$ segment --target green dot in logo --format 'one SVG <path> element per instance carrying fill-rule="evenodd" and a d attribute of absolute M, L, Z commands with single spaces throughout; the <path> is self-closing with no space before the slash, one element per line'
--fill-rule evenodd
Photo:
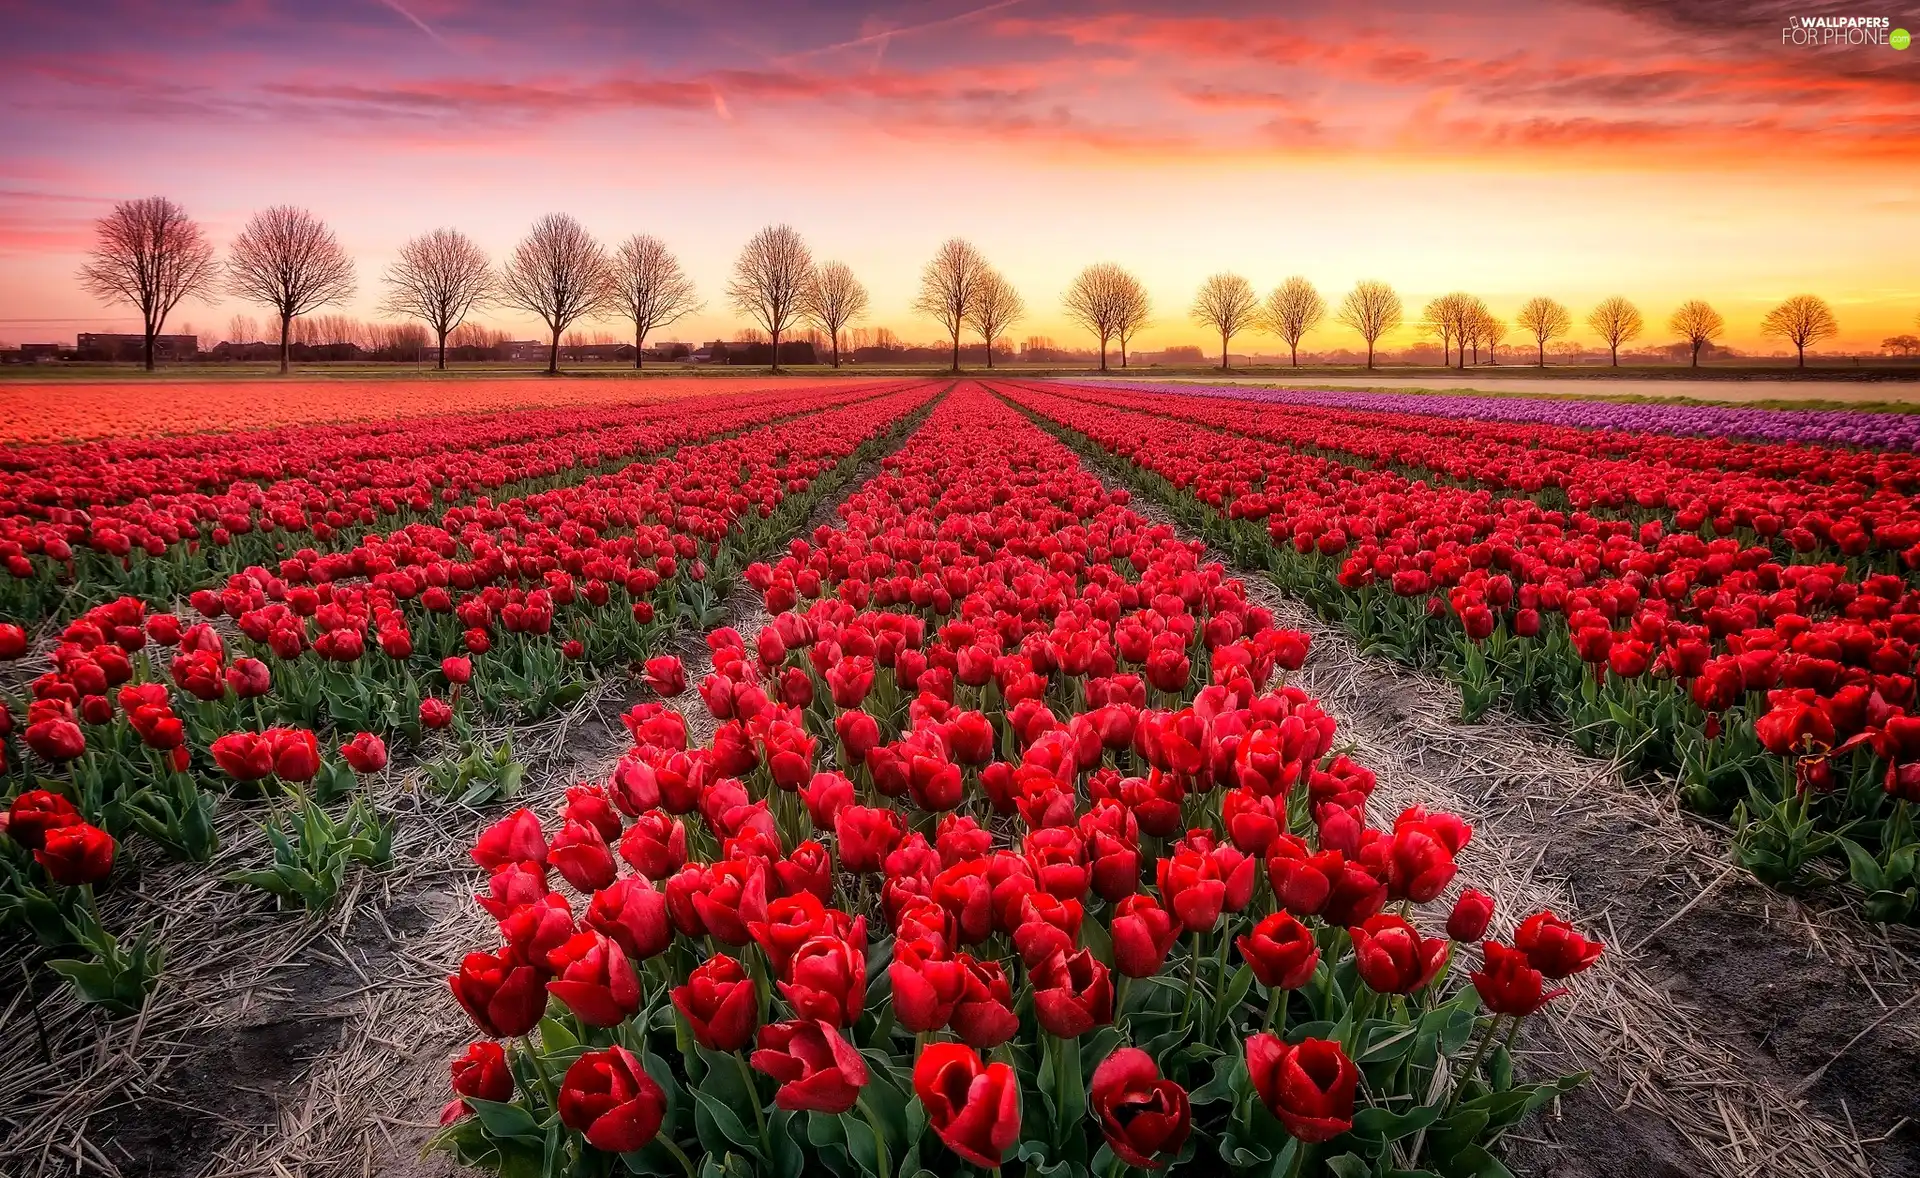
<path fill-rule="evenodd" d="M 1897 50 L 1906 50 L 1911 42 L 1911 35 L 1906 29 L 1893 29 L 1890 35 L 1889 41 L 1892 47 Z"/>

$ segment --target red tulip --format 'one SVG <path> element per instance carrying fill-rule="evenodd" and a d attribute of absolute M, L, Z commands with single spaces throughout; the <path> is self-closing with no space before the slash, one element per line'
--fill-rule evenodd
<path fill-rule="evenodd" d="M 444 728 L 451 724 L 453 716 L 453 709 L 447 702 L 436 697 L 427 697 L 422 699 L 419 708 L 419 721 L 425 728 L 435 730 Z"/>
<path fill-rule="evenodd" d="M 618 1044 L 604 1051 L 587 1051 L 569 1066 L 561 1082 L 558 1098 L 558 1113 L 563 1124 L 584 1134 L 588 1144 L 605 1153 L 630 1153 L 641 1149 L 656 1138 L 668 1107 L 663 1089 L 644 1069 L 639 1059 Z"/>
<path fill-rule="evenodd" d="M 497 956 L 486 953 L 469 953 L 463 960 L 459 973 L 447 979 L 455 996 L 481 1031 L 496 1038 L 507 1038 L 525 1034 L 537 1024 L 545 1011 L 546 995 L 540 970 L 515 959 L 511 955 Z"/>
<path fill-rule="evenodd" d="M 648 687 L 658 695 L 667 698 L 678 696 L 685 692 L 687 684 L 685 669 L 678 656 L 667 654 L 647 659 L 644 665 L 644 676 Z"/>
<path fill-rule="evenodd" d="M 929 1044 L 914 1063 L 914 1090 L 926 1112 L 928 1124 L 945 1145 L 964 1160 L 989 1169 L 999 1167 L 1008 1149 L 1019 1139 L 1021 1104 L 1018 1081 L 1011 1067 L 1003 1063 L 984 1064 L 976 1050 L 962 1044 L 944 1042 Z"/>
<path fill-rule="evenodd" d="M 848 936 L 822 935 L 803 943 L 788 961 L 785 979 L 776 986 L 800 1018 L 820 1021 L 836 1026 L 851 1026 L 864 1008 L 866 985 L 864 918 L 857 918 Z"/>
<path fill-rule="evenodd" d="M 1531 965 L 1527 954 L 1490 940 L 1483 945 L 1484 968 L 1469 975 L 1488 1011 L 1496 1015 L 1527 1016 L 1536 1013 L 1554 998 L 1569 992 L 1565 987 L 1546 991 L 1543 972 Z"/>
<path fill-rule="evenodd" d="M 363 774 L 377 772 L 386 767 L 389 761 L 388 751 L 384 741 L 376 734 L 369 732 L 361 732 L 340 746 L 341 755 L 355 773 Z"/>
<path fill-rule="evenodd" d="M 1036 1020 L 1044 1031 L 1060 1038 L 1076 1038 L 1096 1027 L 1111 1024 L 1113 1017 L 1113 990 L 1107 966 L 1095 959 L 1089 951 L 1081 950 L 1071 955 L 1056 951 L 1034 970 L 1031 979 Z"/>
<path fill-rule="evenodd" d="M 1110 929 L 1116 967 L 1123 975 L 1136 978 L 1153 976 L 1159 972 L 1181 929 L 1150 895 L 1142 893 L 1126 897 L 1116 906 Z"/>
<path fill-rule="evenodd" d="M 966 987 L 967 975 L 965 966 L 959 961 L 926 955 L 911 944 L 896 940 L 889 976 L 896 1019 L 903 1028 L 914 1033 L 938 1030 L 946 1026 Z"/>
<path fill-rule="evenodd" d="M 1562 979 L 1584 971 L 1602 956 L 1605 947 L 1601 942 L 1585 940 L 1569 923 L 1549 911 L 1543 911 L 1525 918 L 1514 933 L 1514 946 L 1525 954 L 1530 965 L 1549 978 Z"/>
<path fill-rule="evenodd" d="M 1256 924 L 1251 933 L 1237 938 L 1236 945 L 1257 979 L 1263 986 L 1285 990 L 1301 989 L 1314 974 L 1320 955 L 1311 931 L 1288 912 L 1278 911 L 1268 915 Z"/>
<path fill-rule="evenodd" d="M 1356 969 L 1368 987 L 1382 994 L 1412 994 L 1432 980 L 1447 956 L 1447 942 L 1439 938 L 1424 938 L 1406 921 L 1395 915 L 1379 914 L 1348 930 L 1353 940 Z"/>
<path fill-rule="evenodd" d="M 595 827 L 578 821 L 568 821 L 554 837 L 546 852 L 546 863 L 557 871 L 577 890 L 590 893 L 613 883 L 618 870 L 606 841 Z"/>
<path fill-rule="evenodd" d="M 493 871 L 518 862 L 527 861 L 544 864 L 547 858 L 547 842 L 537 817 L 528 809 L 521 807 L 495 823 L 481 834 L 470 854 L 474 862 L 483 869 Z"/>
<path fill-rule="evenodd" d="M 1493 898 L 1475 889 L 1466 889 L 1458 897 L 1448 919 L 1447 930 L 1449 938 L 1457 942 L 1471 942 L 1479 940 L 1483 937 L 1492 917 L 1494 906 Z"/>
<path fill-rule="evenodd" d="M 547 982 L 547 990 L 587 1025 L 613 1028 L 638 1011 L 642 994 L 637 977 L 622 947 L 600 932 L 582 932 L 548 953 L 547 964 L 561 976 Z"/>
<path fill-rule="evenodd" d="M 666 950 L 674 933 L 667 920 L 666 896 L 643 877 L 627 876 L 596 892 L 591 900 L 585 919 L 587 926 L 608 936 L 632 959 L 644 961 Z"/>
<path fill-rule="evenodd" d="M 753 983 L 735 958 L 719 955 L 709 959 L 693 971 L 686 983 L 673 989 L 671 995 L 674 1005 L 688 1024 L 699 1043 L 713 1051 L 730 1052 L 743 1047 L 753 1034 L 757 1020 L 757 1000 Z"/>
<path fill-rule="evenodd" d="M 780 1081 L 774 1102 L 779 1109 L 839 1114 L 853 1108 L 870 1075 L 858 1050 L 829 1022 L 799 1019 L 760 1028 L 757 1048 L 750 1057 L 753 1066 Z"/>
<path fill-rule="evenodd" d="M 993 961 L 977 961 L 964 953 L 957 958 L 965 967 L 965 986 L 949 1021 L 951 1028 L 968 1045 L 983 1050 L 997 1046 L 1011 1038 L 1018 1028 L 1019 1021 L 1013 1010 L 1012 990 L 999 964 Z"/>
<path fill-rule="evenodd" d="M 1127 1166 L 1156 1169 L 1166 1166 L 1165 1155 L 1178 1153 L 1192 1132 L 1188 1092 L 1175 1082 L 1162 1077 L 1150 1054 L 1135 1047 L 1121 1047 L 1109 1054 L 1095 1070 L 1091 1084 L 1091 1108 L 1113 1153 Z"/>
<path fill-rule="evenodd" d="M 1271 1034 L 1260 1033 L 1247 1040 L 1246 1059 L 1251 1081 L 1263 1104 L 1291 1135 L 1308 1145 L 1328 1141 L 1352 1128 L 1354 1097 L 1360 1073 L 1337 1042 L 1308 1037 L 1296 1045 L 1287 1044 Z"/>
<path fill-rule="evenodd" d="M 111 873 L 115 850 L 115 840 L 105 831 L 84 821 L 44 829 L 39 847 L 33 851 L 35 859 L 55 883 L 68 887 L 98 883 Z"/>
<path fill-rule="evenodd" d="M 80 824 L 85 821 L 72 803 L 62 796 L 43 789 L 25 791 L 13 799 L 9 806 L 5 831 L 18 844 L 29 849 L 37 849 L 43 845 L 46 833 L 56 828 Z"/>

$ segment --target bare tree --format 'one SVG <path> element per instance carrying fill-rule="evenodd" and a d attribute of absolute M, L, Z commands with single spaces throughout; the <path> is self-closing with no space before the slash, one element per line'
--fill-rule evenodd
<path fill-rule="evenodd" d="M 1259 303 L 1250 283 L 1239 275 L 1224 272 L 1210 276 L 1200 287 L 1190 311 L 1191 318 L 1197 324 L 1212 327 L 1222 339 L 1222 371 L 1229 368 L 1228 350 L 1231 338 L 1253 324 Z"/>
<path fill-rule="evenodd" d="M 1486 345 L 1488 354 L 1487 362 L 1497 366 L 1497 348 L 1509 331 L 1509 324 L 1495 316 L 1482 304 L 1478 309 L 1476 320 L 1476 337 Z"/>
<path fill-rule="evenodd" d="M 733 276 L 726 289 L 732 306 L 768 333 L 772 349 L 772 371 L 778 373 L 780 336 L 802 316 L 816 278 L 811 253 L 799 233 L 787 224 L 766 227 L 749 240 L 736 261 Z"/>
<path fill-rule="evenodd" d="M 1346 296 L 1336 317 L 1337 321 L 1358 333 L 1367 344 L 1366 368 L 1373 368 L 1377 341 L 1385 334 L 1398 328 L 1403 320 L 1403 307 L 1400 297 L 1388 284 L 1375 280 L 1362 280 Z"/>
<path fill-rule="evenodd" d="M 1465 365 L 1465 352 L 1468 342 L 1469 331 L 1473 324 L 1476 306 L 1481 305 L 1479 300 L 1471 294 L 1457 291 L 1437 297 L 1424 306 L 1420 326 L 1440 334 L 1443 346 L 1443 367 L 1447 365 L 1451 356 L 1450 343 L 1458 344 L 1458 364 L 1463 369 Z"/>
<path fill-rule="evenodd" d="M 380 305 L 384 313 L 422 319 L 434 333 L 438 344 L 437 369 L 445 369 L 447 338 L 474 309 L 490 300 L 496 287 L 490 260 L 476 243 L 460 231 L 441 228 L 409 240 L 383 278 L 391 289 Z"/>
<path fill-rule="evenodd" d="M 967 325 L 986 286 L 991 269 L 982 253 L 970 243 L 954 237 L 942 244 L 923 270 L 920 290 L 912 305 L 914 309 L 936 320 L 950 336 L 952 348 L 952 372 L 959 372 L 959 341 L 962 328 Z"/>
<path fill-rule="evenodd" d="M 1838 333 L 1837 321 L 1829 306 L 1819 296 L 1802 293 L 1789 298 L 1768 312 L 1761 321 L 1762 334 L 1782 337 L 1795 346 L 1798 357 L 1798 366 L 1805 367 L 1805 348 Z"/>
<path fill-rule="evenodd" d="M 259 342 L 260 334 L 259 324 L 251 315 L 235 314 L 230 319 L 227 331 L 228 341 L 241 344 Z"/>
<path fill-rule="evenodd" d="M 218 272 L 214 251 L 202 228 L 169 198 L 157 196 L 122 202 L 96 223 L 96 243 L 78 276 L 89 293 L 107 303 L 124 302 L 138 309 L 142 315 L 145 369 L 154 370 L 155 340 L 177 303 L 191 295 L 210 302 L 216 297 Z"/>
<path fill-rule="evenodd" d="M 1299 276 L 1291 276 L 1271 292 L 1262 306 L 1259 317 L 1259 326 L 1288 343 L 1292 365 L 1298 367 L 1298 346 L 1305 334 L 1315 328 L 1325 317 L 1327 308 L 1323 298 L 1309 280 Z"/>
<path fill-rule="evenodd" d="M 539 316 L 549 329 L 550 339 L 548 374 L 557 375 L 562 335 L 571 324 L 606 309 L 610 286 L 610 267 L 603 247 L 571 215 L 556 213 L 541 218 L 517 245 L 502 269 L 499 300 L 505 305 Z"/>
<path fill-rule="evenodd" d="M 1107 351 L 1109 342 L 1119 334 L 1126 297 L 1125 286 L 1131 277 L 1118 264 L 1102 262 L 1088 266 L 1077 275 L 1063 297 L 1063 308 L 1068 319 L 1092 332 L 1099 339 L 1100 371 L 1107 371 Z"/>
<path fill-rule="evenodd" d="M 840 345 L 842 332 L 851 321 L 866 313 L 869 306 L 869 293 L 848 265 L 838 261 L 830 261 L 821 265 L 805 303 L 804 314 L 829 337 L 833 367 L 837 369 L 841 363 Z"/>
<path fill-rule="evenodd" d="M 1726 320 L 1704 299 L 1689 299 L 1676 307 L 1667 322 L 1667 330 L 1693 346 L 1693 366 L 1699 369 L 1699 349 L 1708 343 L 1713 343 L 1726 328 Z"/>
<path fill-rule="evenodd" d="M 633 235 L 619 246 L 610 262 L 609 301 L 634 324 L 635 369 L 642 369 L 645 338 L 654 330 L 668 326 L 703 306 L 695 301 L 695 287 L 676 258 L 661 240 L 647 235 Z"/>
<path fill-rule="evenodd" d="M 1130 273 L 1122 271 L 1120 315 L 1115 335 L 1120 347 L 1121 366 L 1124 370 L 1128 365 L 1128 354 L 1131 339 L 1139 330 L 1151 321 L 1152 303 L 1144 285 Z"/>
<path fill-rule="evenodd" d="M 988 275 L 981 285 L 980 293 L 968 315 L 968 322 L 985 340 L 987 355 L 987 368 L 993 368 L 993 350 L 995 343 L 1013 323 L 1019 320 L 1025 313 L 1025 302 L 1012 285 L 999 272 L 989 270 Z"/>
<path fill-rule="evenodd" d="M 1544 351 L 1548 341 L 1567 332 L 1571 325 L 1571 318 L 1565 307 L 1550 298 L 1537 296 L 1524 303 L 1516 314 L 1516 323 L 1536 341 L 1539 367 L 1544 367 Z"/>
<path fill-rule="evenodd" d="M 298 316 L 351 297 L 356 287 L 353 264 L 329 227 L 305 210 L 289 206 L 276 206 L 255 214 L 232 245 L 228 271 L 229 289 L 235 296 L 273 308 L 280 321 L 280 372 L 289 371 L 292 321 Z"/>
<path fill-rule="evenodd" d="M 1588 317 L 1587 323 L 1608 344 L 1612 366 L 1618 367 L 1618 350 L 1621 345 L 1640 335 L 1644 326 L 1642 315 L 1636 307 L 1622 296 L 1611 296 L 1600 303 Z"/>

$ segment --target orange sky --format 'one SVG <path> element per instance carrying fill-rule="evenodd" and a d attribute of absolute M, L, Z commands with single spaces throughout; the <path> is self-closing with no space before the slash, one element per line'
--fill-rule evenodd
<path fill-rule="evenodd" d="M 822 257 L 849 261 L 873 291 L 872 325 L 929 340 L 938 329 L 907 310 L 920 265 L 944 236 L 967 235 L 1016 283 L 1031 311 L 1012 333 L 1080 340 L 1058 313 L 1059 294 L 1082 264 L 1113 259 L 1140 274 L 1156 299 L 1157 321 L 1137 346 L 1205 342 L 1184 312 L 1206 274 L 1233 268 L 1263 290 L 1299 272 L 1334 299 L 1360 277 L 1391 281 L 1413 307 L 1443 290 L 1470 289 L 1504 315 L 1534 293 L 1558 297 L 1580 317 L 1601 296 L 1627 294 L 1659 329 L 1675 302 L 1704 296 L 1728 317 L 1732 345 L 1759 349 L 1758 317 L 1774 300 L 1805 290 L 1828 297 L 1843 326 L 1838 346 L 1872 349 L 1919 314 L 1920 48 L 1783 46 L 1790 17 L 1851 8 L 1752 3 L 1287 4 L 954 2 L 905 4 L 549 3 L 538 14 L 491 0 L 344 0 L 324 8 L 272 0 L 122 2 L 8 13 L 0 70 L 10 142 L 0 192 L 0 340 L 18 342 L 128 326 L 124 312 L 94 305 L 72 280 L 95 218 L 115 199 L 158 192 L 181 200 L 223 246 L 256 207 L 300 202 L 328 220 L 358 260 L 361 292 L 346 310 L 371 318 L 382 271 L 406 236 L 445 223 L 468 231 L 498 258 L 539 214 L 570 211 L 606 240 L 649 231 L 675 246 L 709 304 L 669 336 L 732 334 L 721 288 L 740 242 L 770 220 L 793 223 Z M 178 318 L 220 330 L 243 305 L 186 305 Z M 1355 342 L 1331 326 L 1308 339 L 1310 348 Z M 485 320 L 531 335 L 529 321 L 493 312 Z"/>

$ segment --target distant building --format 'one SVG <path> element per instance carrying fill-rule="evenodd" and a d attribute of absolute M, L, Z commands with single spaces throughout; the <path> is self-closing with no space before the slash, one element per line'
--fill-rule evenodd
<path fill-rule="evenodd" d="M 132 361 L 145 359 L 145 338 L 142 334 L 116 333 L 80 333 L 77 338 L 75 353 L 77 359 L 101 361 Z M 197 358 L 199 352 L 198 337 L 190 334 L 156 336 L 154 343 L 155 360 L 177 360 Z"/>

